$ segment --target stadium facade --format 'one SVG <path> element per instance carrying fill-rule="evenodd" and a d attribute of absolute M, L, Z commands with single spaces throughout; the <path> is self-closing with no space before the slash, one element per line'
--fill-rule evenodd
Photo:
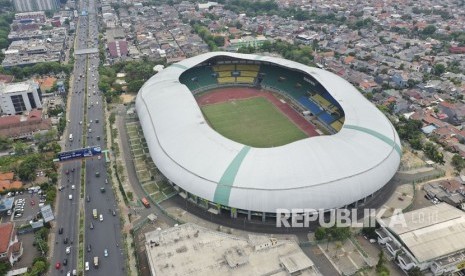
<path fill-rule="evenodd" d="M 354 87 L 339 76 L 324 70 L 303 65 L 292 61 L 273 57 L 222 52 L 212 52 L 193 57 L 172 65 L 149 79 L 140 90 L 136 100 L 136 108 L 151 156 L 158 168 L 180 192 L 183 197 L 211 210 L 230 211 L 233 218 L 239 213 L 264 217 L 276 213 L 279 208 L 289 209 L 302 208 L 323 209 L 342 208 L 366 199 L 388 183 L 398 168 L 402 153 L 400 141 L 395 129 L 388 119 Z M 206 121 L 194 97 L 195 93 L 223 86 L 242 86 L 259 87 L 286 96 L 303 114 L 316 116 L 331 134 L 311 137 L 273 148 L 255 148 L 230 140 L 213 130 Z M 229 70 L 228 79 L 221 78 L 224 74 L 218 70 Z"/>

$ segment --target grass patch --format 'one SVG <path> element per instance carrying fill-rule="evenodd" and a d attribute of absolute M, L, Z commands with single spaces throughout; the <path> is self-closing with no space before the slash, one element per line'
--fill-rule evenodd
<path fill-rule="evenodd" d="M 302 139 L 309 137 L 303 132 L 271 103 L 267 99 L 260 97 L 250 99 L 237 100 L 211 105 L 203 106 L 202 110 L 213 129 L 229 139 L 254 147 L 260 148 L 280 146 Z"/>

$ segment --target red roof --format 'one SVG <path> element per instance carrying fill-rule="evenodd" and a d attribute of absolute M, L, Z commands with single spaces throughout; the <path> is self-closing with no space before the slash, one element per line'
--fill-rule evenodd
<path fill-rule="evenodd" d="M 5 253 L 8 249 L 9 244 L 10 242 L 10 238 L 12 234 L 14 227 L 13 228 L 13 223 L 10 222 L 6 223 L 0 224 L 0 253 Z"/>

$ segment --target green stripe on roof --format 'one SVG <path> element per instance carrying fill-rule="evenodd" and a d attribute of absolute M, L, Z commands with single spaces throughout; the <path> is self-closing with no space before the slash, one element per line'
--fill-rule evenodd
<path fill-rule="evenodd" d="M 244 159 L 251 148 L 248 146 L 244 146 L 231 162 L 221 178 L 219 183 L 216 188 L 213 201 L 222 205 L 229 206 L 229 199 L 232 186 L 234 183 L 235 178 Z"/>
<path fill-rule="evenodd" d="M 400 146 L 394 141 L 388 137 L 380 133 L 370 129 L 358 126 L 352 125 L 344 125 L 343 128 L 351 129 L 360 131 L 366 133 L 375 137 L 381 140 L 389 145 L 389 146 L 394 147 L 397 152 L 398 152 L 399 156 L 402 156 L 402 151 Z"/>
<path fill-rule="evenodd" d="M 175 63 L 177 64 L 172 64 L 171 67 L 174 67 L 179 68 L 185 70 L 186 70 L 189 68 L 183 65 L 179 64 Z"/>

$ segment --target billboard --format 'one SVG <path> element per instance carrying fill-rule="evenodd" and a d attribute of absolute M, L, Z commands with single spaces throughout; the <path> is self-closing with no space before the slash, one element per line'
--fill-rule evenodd
<path fill-rule="evenodd" d="M 66 161 L 84 158 L 91 157 L 102 154 L 102 150 L 100 146 L 92 146 L 94 147 L 90 147 L 69 151 L 59 153 L 57 157 L 58 161 Z"/>

